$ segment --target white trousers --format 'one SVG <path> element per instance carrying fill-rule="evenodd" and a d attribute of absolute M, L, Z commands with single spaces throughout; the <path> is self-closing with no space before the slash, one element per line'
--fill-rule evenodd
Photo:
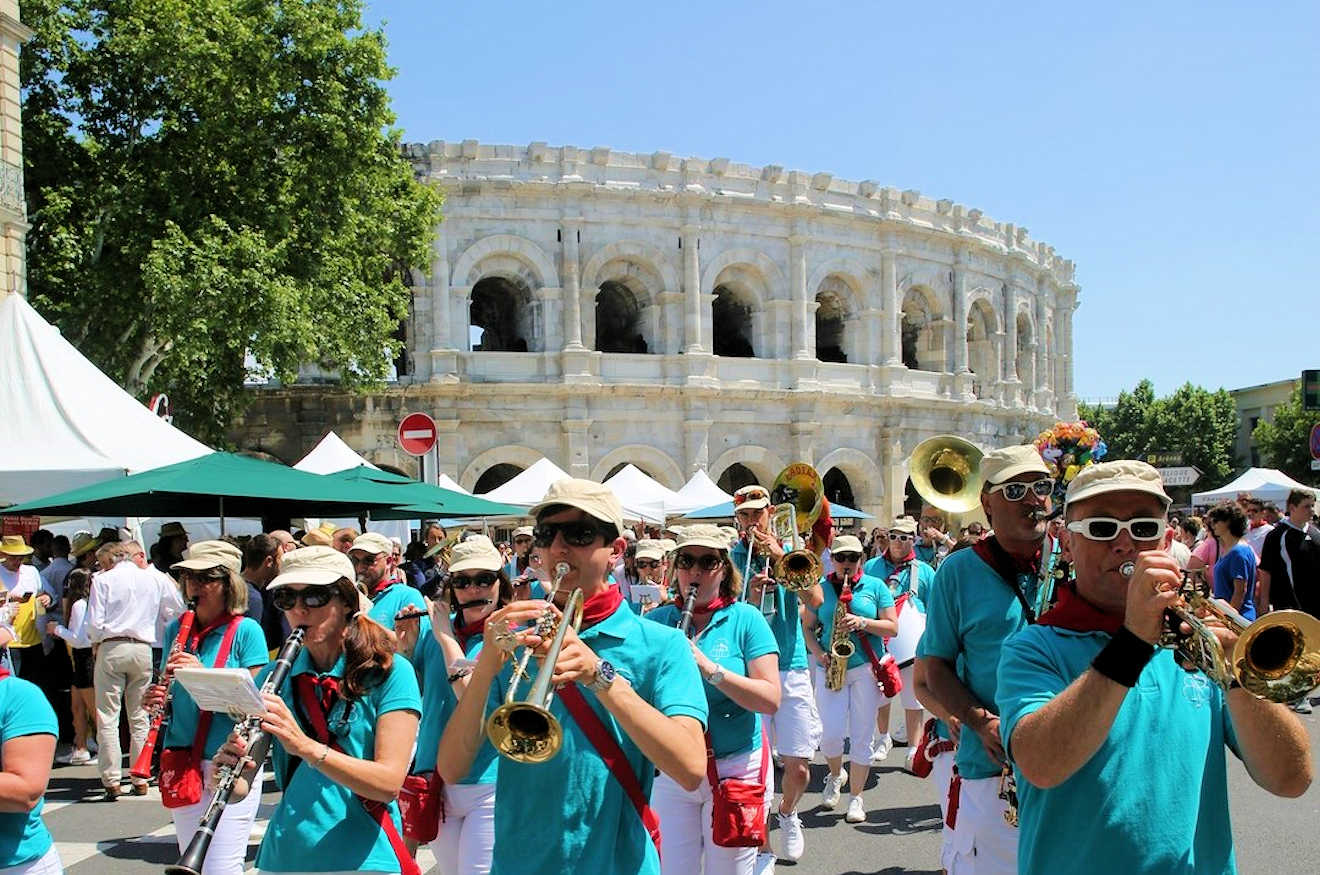
<path fill-rule="evenodd" d="M 53 842 L 51 848 L 43 855 L 35 860 L 14 866 L 0 869 L 0 875 L 61 875 L 64 871 L 56 846 Z"/>
<path fill-rule="evenodd" d="M 822 731 L 820 750 L 827 759 L 843 755 L 845 737 L 850 741 L 850 756 L 856 762 L 870 764 L 871 747 L 876 729 L 876 712 L 880 703 L 881 693 L 869 665 L 864 663 L 847 671 L 842 689 L 834 691 L 827 689 L 825 681 L 825 668 L 817 666 L 815 677 L 815 691 Z"/>
<path fill-rule="evenodd" d="M 246 852 L 262 796 L 264 769 L 259 768 L 253 777 L 250 791 L 244 798 L 227 805 L 216 829 L 204 861 L 202 875 L 241 875 L 246 869 Z M 201 765 L 203 778 L 202 796 L 199 802 L 171 810 L 178 845 L 181 853 L 186 849 L 197 829 L 213 794 L 207 789 L 213 769 L 212 760 L 203 760 Z"/>
<path fill-rule="evenodd" d="M 900 677 L 902 681 L 902 689 L 896 697 L 885 697 L 881 692 L 881 705 L 891 704 L 897 700 L 901 700 L 902 706 L 905 710 L 923 710 L 923 704 L 917 699 L 913 678 L 914 666 L 910 665 L 900 670 Z"/>
<path fill-rule="evenodd" d="M 496 784 L 444 784 L 445 819 L 440 823 L 438 834 L 431 846 L 441 875 L 485 875 L 491 869 L 494 839 L 494 816 Z"/>
<path fill-rule="evenodd" d="M 947 867 L 949 875 L 1015 875 L 1018 871 L 1017 857 L 1018 829 L 1008 825 L 1004 819 L 1006 803 L 998 798 L 1000 778 L 996 777 L 962 781 L 952 851 Z"/>
<path fill-rule="evenodd" d="M 953 837 L 954 831 L 946 826 L 948 811 L 948 794 L 957 751 L 947 751 L 935 757 L 932 761 L 932 770 L 929 778 L 932 788 L 936 793 L 941 815 L 941 849 L 940 853 L 941 867 L 948 870 L 953 849 Z"/>
<path fill-rule="evenodd" d="M 716 846 L 713 841 L 713 793 L 709 780 L 705 779 L 695 791 L 686 791 L 663 772 L 655 779 L 649 803 L 661 822 L 661 875 L 752 875 L 755 865 L 758 848 L 728 848 Z M 758 747 L 752 751 L 715 760 L 718 777 L 760 781 L 762 750 Z M 767 770 L 765 803 L 767 814 L 773 790 L 773 767 Z"/>
<path fill-rule="evenodd" d="M 103 785 L 118 787 L 122 770 L 119 728 L 121 708 L 126 708 L 130 732 L 130 763 L 135 763 L 145 742 L 149 727 L 150 716 L 141 704 L 152 678 L 152 650 L 150 645 L 138 641 L 114 640 L 101 642 L 93 670 L 97 719 L 98 767 Z"/>
<path fill-rule="evenodd" d="M 772 715 L 762 715 L 762 720 L 773 740 L 773 747 L 780 755 L 808 759 L 813 757 L 820 741 L 820 720 L 815 701 L 809 669 L 797 669 L 780 671 L 781 701 L 779 709 Z"/>

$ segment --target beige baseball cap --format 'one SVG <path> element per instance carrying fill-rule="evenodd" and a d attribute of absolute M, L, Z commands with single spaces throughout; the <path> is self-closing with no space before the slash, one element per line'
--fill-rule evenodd
<path fill-rule="evenodd" d="M 375 554 L 391 554 L 393 550 L 393 545 L 389 538 L 379 533 L 368 532 L 358 536 L 353 542 L 349 552 L 360 551 Z"/>
<path fill-rule="evenodd" d="M 1144 462 L 1133 460 L 1120 460 L 1093 464 L 1082 468 L 1069 485 L 1065 499 L 1065 506 L 1103 494 L 1122 491 L 1142 492 L 1158 498 L 1166 508 L 1170 505 L 1171 499 L 1164 490 L 1161 476 L 1155 468 Z"/>
<path fill-rule="evenodd" d="M 740 509 L 758 509 L 768 507 L 770 503 L 770 494 L 764 487 L 753 484 L 738 489 L 734 494 L 733 501 L 735 510 Z"/>
<path fill-rule="evenodd" d="M 473 569 L 491 571 L 497 571 L 504 566 L 503 556 L 486 535 L 474 535 L 454 545 L 451 552 L 449 572 L 459 572 Z"/>
<path fill-rule="evenodd" d="M 637 542 L 635 554 L 636 559 L 663 560 L 665 553 L 665 549 L 664 545 L 661 541 L 654 539 L 642 539 Z"/>
<path fill-rule="evenodd" d="M 528 513 L 539 517 L 544 510 L 555 505 L 561 505 L 578 509 L 603 522 L 611 523 L 620 534 L 624 529 L 621 506 L 613 491 L 604 485 L 590 480 L 574 478 L 565 478 L 551 484 L 541 502 L 532 507 Z"/>
<path fill-rule="evenodd" d="M 902 516 L 895 519 L 893 523 L 886 530 L 914 535 L 918 532 L 918 525 L 916 520 L 909 516 Z"/>
<path fill-rule="evenodd" d="M 831 554 L 846 553 L 857 553 L 859 554 L 863 552 L 861 542 L 856 536 L 848 535 L 838 535 L 834 539 L 830 547 Z"/>
<path fill-rule="evenodd" d="M 666 553 L 669 553 L 673 551 L 677 548 L 677 540 L 670 538 L 659 539 L 659 542 Z"/>
<path fill-rule="evenodd" d="M 512 536 L 513 540 L 522 537 L 533 538 L 533 526 L 527 525 L 529 526 L 520 526 L 514 529 Z"/>
<path fill-rule="evenodd" d="M 185 550 L 182 561 L 172 564 L 171 569 L 184 569 L 198 571 L 222 567 L 234 572 L 240 571 L 242 566 L 242 554 L 238 547 L 226 541 L 216 540 L 206 540 L 191 545 Z"/>
<path fill-rule="evenodd" d="M 1051 473 L 1034 445 L 1027 444 L 996 449 L 985 454 L 980 463 L 980 471 L 986 485 L 996 485 L 1023 474 L 1036 473 L 1047 476 Z"/>
<path fill-rule="evenodd" d="M 680 549 L 686 546 L 702 546 L 726 552 L 729 548 L 729 539 L 719 526 L 708 524 L 697 524 L 684 527 L 677 540 L 677 548 Z"/>
<path fill-rule="evenodd" d="M 357 574 L 347 555 L 327 545 L 317 545 L 297 549 L 284 554 L 281 565 L 281 573 L 268 584 L 266 590 L 270 590 L 291 584 L 322 585 L 333 584 L 343 577 L 354 582 Z"/>

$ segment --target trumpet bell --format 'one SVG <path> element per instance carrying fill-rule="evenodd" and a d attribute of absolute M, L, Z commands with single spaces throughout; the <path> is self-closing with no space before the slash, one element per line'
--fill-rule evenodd
<path fill-rule="evenodd" d="M 1242 686 L 1258 697 L 1277 702 L 1293 702 L 1320 684 L 1320 621 L 1303 611 L 1287 610 L 1271 613 L 1252 623 L 1241 633 L 1231 658 L 1233 672 Z"/>
<path fill-rule="evenodd" d="M 548 710 L 527 702 L 512 702 L 500 706 L 488 719 L 487 734 L 497 752 L 506 757 L 521 763 L 536 764 L 545 762 L 556 756 L 562 747 L 563 731 L 560 722 Z"/>
<path fill-rule="evenodd" d="M 816 584 L 822 576 L 823 568 L 821 561 L 814 553 L 807 549 L 800 549 L 784 553 L 783 557 L 774 564 L 774 578 L 789 591 L 800 592 Z"/>
<path fill-rule="evenodd" d="M 921 442 L 913 451 L 908 461 L 909 473 L 913 486 L 922 499 L 929 504 L 950 513 L 964 513 L 979 506 L 982 481 L 980 469 L 983 452 L 971 443 L 957 436 L 945 434 L 933 437 Z"/>

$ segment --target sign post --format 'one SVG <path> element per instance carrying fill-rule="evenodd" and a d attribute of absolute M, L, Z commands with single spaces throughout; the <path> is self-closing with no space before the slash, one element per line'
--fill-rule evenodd
<path fill-rule="evenodd" d="M 1172 487 L 1184 487 L 1191 486 L 1197 482 L 1202 472 L 1194 466 L 1178 466 L 1157 469 L 1165 485 Z"/>
<path fill-rule="evenodd" d="M 1320 470 L 1320 422 L 1312 427 L 1309 437 L 1309 448 L 1312 459 L 1311 464 L 1311 470 L 1315 471 Z"/>
<path fill-rule="evenodd" d="M 435 421 L 427 414 L 421 412 L 408 414 L 400 421 L 397 432 L 398 443 L 403 452 L 418 458 L 421 469 L 421 482 L 435 483 L 438 464 L 435 451 L 438 443 L 438 431 Z"/>

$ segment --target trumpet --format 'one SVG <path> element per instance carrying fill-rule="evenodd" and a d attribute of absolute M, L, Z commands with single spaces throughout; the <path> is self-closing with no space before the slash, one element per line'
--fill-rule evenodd
<path fill-rule="evenodd" d="M 522 662 L 513 675 L 505 703 L 495 710 L 487 721 L 486 733 L 493 746 L 501 755 L 520 763 L 533 764 L 545 762 L 557 755 L 563 744 L 563 730 L 559 721 L 549 709 L 553 693 L 551 679 L 570 624 L 576 630 L 581 627 L 583 596 L 580 589 L 574 589 L 568 599 L 561 618 L 556 622 L 552 612 L 541 615 L 536 624 L 537 635 L 544 639 L 552 626 L 557 626 L 554 636 L 526 698 L 520 702 L 514 699 L 531 649 L 527 648 Z M 557 578 L 562 576 L 557 566 Z"/>
<path fill-rule="evenodd" d="M 1192 665 L 1225 690 L 1236 683 L 1256 697 L 1278 703 L 1292 702 L 1320 684 L 1320 622 L 1305 612 L 1293 610 L 1275 611 L 1251 623 L 1234 609 L 1219 604 L 1211 598 L 1199 570 L 1183 570 L 1183 579 L 1178 591 L 1182 602 L 1167 612 L 1165 629 L 1161 637 L 1161 646 L 1174 651 L 1181 660 Z M 1203 613 L 1236 633 L 1239 637 L 1231 653 L 1226 653 Z M 1120 567 L 1121 575 L 1130 578 L 1135 569 L 1135 563 L 1127 562 Z M 1189 628 L 1188 634 L 1181 631 L 1183 624 Z"/>

